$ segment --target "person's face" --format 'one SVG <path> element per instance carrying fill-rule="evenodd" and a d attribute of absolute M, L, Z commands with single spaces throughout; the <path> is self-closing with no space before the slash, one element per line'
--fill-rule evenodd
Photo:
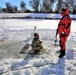
<path fill-rule="evenodd" d="M 66 12 L 61 9 L 60 12 L 62 14 L 64 14 Z"/>
<path fill-rule="evenodd" d="M 39 35 L 36 35 L 35 38 L 38 39 L 39 37 Z"/>

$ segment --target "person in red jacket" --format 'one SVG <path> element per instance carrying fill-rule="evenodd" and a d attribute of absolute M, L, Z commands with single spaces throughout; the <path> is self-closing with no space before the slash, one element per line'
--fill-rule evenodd
<path fill-rule="evenodd" d="M 71 19 L 69 15 L 68 8 L 62 8 L 60 11 L 60 12 L 62 16 L 62 17 L 59 22 L 56 34 L 56 38 L 58 33 L 59 35 L 60 41 L 59 42 L 60 48 L 61 48 L 59 52 L 60 52 L 59 58 L 62 58 L 65 54 L 66 46 L 66 42 L 68 37 L 70 33 L 71 25 Z"/>

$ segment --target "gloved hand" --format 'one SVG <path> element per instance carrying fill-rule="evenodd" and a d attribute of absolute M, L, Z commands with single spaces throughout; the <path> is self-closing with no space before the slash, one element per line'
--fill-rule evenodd
<path fill-rule="evenodd" d="M 65 32 L 62 32 L 61 35 L 64 36 L 66 35 Z"/>
<path fill-rule="evenodd" d="M 57 40 L 56 38 L 54 42 L 57 42 Z"/>

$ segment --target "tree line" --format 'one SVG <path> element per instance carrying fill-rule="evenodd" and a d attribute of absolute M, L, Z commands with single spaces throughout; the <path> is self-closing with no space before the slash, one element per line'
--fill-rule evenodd
<path fill-rule="evenodd" d="M 59 9 L 62 7 L 65 7 L 67 4 L 67 6 L 69 9 L 70 13 L 75 13 L 76 15 L 76 4 L 74 4 L 74 0 L 66 0 L 66 4 L 65 2 L 62 1 L 64 0 L 42 0 L 42 2 L 39 0 L 30 0 L 29 2 L 29 6 L 33 9 L 28 9 L 26 3 L 23 1 L 20 2 L 20 9 L 18 9 L 18 6 L 14 5 L 14 6 L 9 2 L 7 2 L 5 3 L 6 7 L 5 8 L 1 8 L 0 6 L 0 12 L 9 13 L 33 13 L 31 12 L 40 13 L 59 13 Z"/>

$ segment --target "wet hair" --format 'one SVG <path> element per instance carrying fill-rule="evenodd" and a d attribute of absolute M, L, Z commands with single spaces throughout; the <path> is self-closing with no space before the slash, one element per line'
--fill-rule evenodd
<path fill-rule="evenodd" d="M 38 33 L 34 33 L 34 37 L 38 35 Z"/>

